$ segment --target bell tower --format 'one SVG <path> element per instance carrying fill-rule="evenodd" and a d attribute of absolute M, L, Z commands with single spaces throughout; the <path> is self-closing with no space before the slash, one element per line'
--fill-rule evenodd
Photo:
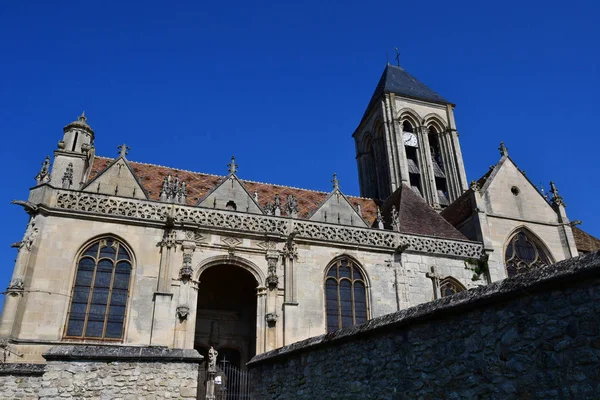
<path fill-rule="evenodd" d="M 63 139 L 58 142 L 58 149 L 54 151 L 54 160 L 50 184 L 55 187 L 69 189 L 79 189 L 81 184 L 85 179 L 94 154 L 94 131 L 87 123 L 87 119 L 84 112 L 77 119 L 64 127 L 63 132 Z"/>
<path fill-rule="evenodd" d="M 434 208 L 439 209 L 444 208 L 461 195 L 467 188 L 467 181 L 454 118 L 454 104 L 446 100 L 419 81 L 401 67 L 388 64 L 385 69 L 358 127 L 354 133 L 361 196 L 384 200 L 404 184 L 420 195 Z"/>

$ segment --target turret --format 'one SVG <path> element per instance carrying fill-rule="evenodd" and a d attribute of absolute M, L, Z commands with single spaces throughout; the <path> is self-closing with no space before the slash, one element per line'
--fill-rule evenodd
<path fill-rule="evenodd" d="M 87 123 L 87 119 L 84 112 L 77 120 L 70 123 L 64 127 L 63 139 L 58 142 L 58 148 L 54 153 L 54 162 L 50 184 L 55 187 L 70 189 L 79 189 L 85 180 L 90 165 L 94 154 L 94 131 Z"/>

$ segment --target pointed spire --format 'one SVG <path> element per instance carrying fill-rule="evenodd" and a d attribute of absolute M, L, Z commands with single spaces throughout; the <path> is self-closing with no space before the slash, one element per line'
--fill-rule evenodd
<path fill-rule="evenodd" d="M 500 142 L 500 147 L 498 149 L 500 152 L 501 156 L 508 156 L 508 150 L 503 141 Z"/>
<path fill-rule="evenodd" d="M 333 179 L 331 180 L 333 187 L 334 190 L 339 190 L 339 181 L 337 177 L 337 173 L 334 173 L 333 175 Z"/>
<path fill-rule="evenodd" d="M 235 158 L 233 155 L 231 158 L 231 163 L 227 165 L 230 174 L 234 174 L 236 173 L 239 166 L 235 162 Z"/>
<path fill-rule="evenodd" d="M 78 117 L 78 121 L 85 123 L 86 123 L 87 119 L 85 115 L 85 111 L 82 111 L 82 114 Z"/>
<path fill-rule="evenodd" d="M 129 145 L 128 147 L 125 143 L 123 144 L 118 146 L 119 152 L 120 157 L 125 158 L 128 153 L 128 152 L 130 149 Z"/>
<path fill-rule="evenodd" d="M 559 194 L 558 190 L 555 185 L 553 181 L 550 182 L 550 188 L 551 186 L 550 192 L 552 195 L 552 204 L 555 205 L 561 206 L 565 206 L 564 200 L 562 198 Z"/>

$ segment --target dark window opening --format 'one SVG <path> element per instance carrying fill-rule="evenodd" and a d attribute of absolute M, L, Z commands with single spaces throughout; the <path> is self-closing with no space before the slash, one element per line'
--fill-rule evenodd
<path fill-rule="evenodd" d="M 543 246 L 537 243 L 527 234 L 523 231 L 520 231 L 512 237 L 507 246 L 505 254 L 505 262 L 508 276 L 510 277 L 536 269 L 545 266 L 550 265 L 549 259 L 547 252 Z"/>
<path fill-rule="evenodd" d="M 128 252 L 122 244 L 115 240 L 107 238 L 98 241 L 89 246 L 79 260 L 77 270 L 67 322 L 66 337 L 104 339 L 122 339 L 125 315 L 130 283 L 131 269 L 131 258 Z"/>
<path fill-rule="evenodd" d="M 414 129 L 412 125 L 409 121 L 405 120 L 403 123 L 403 131 L 406 132 L 414 133 Z"/>
<path fill-rule="evenodd" d="M 343 327 L 352 326 L 366 322 L 368 314 L 367 309 L 366 284 L 363 276 L 356 264 L 346 258 L 341 258 L 334 262 L 328 271 L 325 283 L 327 323 L 327 331 L 332 332 Z"/>
<path fill-rule="evenodd" d="M 440 291 L 441 297 L 445 297 L 450 296 L 465 290 L 463 286 L 452 278 L 444 278 L 440 283 Z"/>
<path fill-rule="evenodd" d="M 77 142 L 78 138 L 78 132 L 75 132 L 75 134 L 72 146 L 72 151 L 75 151 L 76 149 Z"/>
<path fill-rule="evenodd" d="M 235 211 L 237 208 L 236 203 L 234 201 L 230 200 L 226 205 L 226 209 Z"/>
<path fill-rule="evenodd" d="M 422 195 L 421 188 L 421 183 L 420 170 L 418 160 L 417 148 L 410 146 L 405 146 L 406 153 L 407 157 L 407 161 L 409 173 L 409 177 L 411 188 L 418 194 Z"/>

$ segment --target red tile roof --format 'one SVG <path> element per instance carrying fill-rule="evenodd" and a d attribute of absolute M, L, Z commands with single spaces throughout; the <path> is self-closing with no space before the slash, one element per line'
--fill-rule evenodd
<path fill-rule="evenodd" d="M 600 240 L 577 227 L 572 227 L 573 234 L 575 239 L 577 250 L 584 253 L 600 250 Z"/>
<path fill-rule="evenodd" d="M 132 169 L 136 173 L 139 180 L 149 195 L 150 199 L 158 201 L 164 178 L 168 175 L 177 176 L 186 183 L 187 191 L 187 204 L 191 206 L 197 205 L 199 201 L 227 177 L 175 169 L 168 167 L 128 161 Z M 268 202 L 273 203 L 275 195 L 279 195 L 282 203 L 284 204 L 288 195 L 296 196 L 298 204 L 298 218 L 306 219 L 312 215 L 326 198 L 329 193 L 250 181 L 240 179 L 250 193 L 258 192 L 259 203 L 263 208 Z M 371 199 L 347 196 L 348 199 L 353 206 L 361 205 L 363 217 L 370 227 L 376 220 L 377 204 Z M 102 157 L 95 157 L 88 180 L 92 180 L 108 167 L 115 160 Z"/>

